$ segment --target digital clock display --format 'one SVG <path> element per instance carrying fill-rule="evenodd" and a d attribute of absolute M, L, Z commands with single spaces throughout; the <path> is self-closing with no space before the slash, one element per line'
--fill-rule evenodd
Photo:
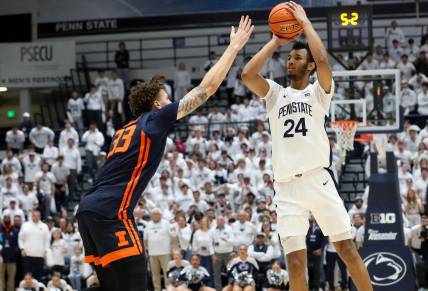
<path fill-rule="evenodd" d="M 355 6 L 341 6 L 329 8 L 327 26 L 328 24 L 328 40 L 329 50 L 334 51 L 347 51 L 352 50 L 354 51 L 371 49 L 372 43 L 372 6 L 367 6 L 357 5 Z"/>
<path fill-rule="evenodd" d="M 359 13 L 357 12 L 342 12 L 340 15 L 341 26 L 355 26 L 359 24 Z"/>

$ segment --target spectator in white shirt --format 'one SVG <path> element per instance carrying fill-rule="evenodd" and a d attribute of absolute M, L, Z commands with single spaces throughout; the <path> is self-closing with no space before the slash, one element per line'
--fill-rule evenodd
<path fill-rule="evenodd" d="M 360 67 L 363 70 L 374 70 L 378 69 L 379 65 L 377 60 L 375 58 L 374 60 L 373 53 L 371 52 L 369 53 L 368 53 L 367 57 L 363 62 Z"/>
<path fill-rule="evenodd" d="M 120 115 L 124 114 L 123 113 L 123 104 L 122 104 L 124 97 L 125 91 L 124 84 L 123 80 L 118 77 L 118 73 L 117 72 L 113 70 L 111 74 L 113 76 L 112 77 L 108 84 L 108 93 L 110 104 L 111 102 L 110 107 L 113 111 L 115 115 L 119 114 Z M 102 128 L 99 125 L 98 128 Z"/>
<path fill-rule="evenodd" d="M 232 229 L 234 238 L 234 249 L 238 249 L 240 245 L 244 244 L 248 246 L 252 243 L 255 237 L 256 233 L 256 226 L 248 221 L 248 216 L 247 212 L 241 210 L 238 214 L 238 221 L 237 221 L 232 224 Z"/>
<path fill-rule="evenodd" d="M 55 272 L 54 272 L 51 279 L 48 283 L 47 286 L 48 290 L 54 290 L 69 291 L 73 291 L 73 289 L 70 285 L 69 286 L 65 280 L 61 279 L 61 273 Z"/>
<path fill-rule="evenodd" d="M 42 157 L 46 163 L 48 163 L 51 167 L 56 160 L 58 156 L 58 149 L 54 144 L 53 140 L 49 140 L 48 144 L 47 145 L 44 149 Z"/>
<path fill-rule="evenodd" d="M 13 152 L 12 150 L 8 150 L 6 154 L 6 156 L 2 161 L 1 165 L 1 169 L 4 169 L 6 165 L 10 166 L 13 173 L 21 174 L 22 168 L 21 164 L 17 157 L 15 157 Z M 4 171 L 3 174 L 4 176 Z M 1 187 L 1 183 L 0 185 Z"/>
<path fill-rule="evenodd" d="M 4 186 L 0 188 L 0 214 L 2 209 L 8 207 L 9 203 L 10 200 L 17 197 L 19 192 L 17 186 L 13 184 L 12 179 L 12 177 L 8 176 L 5 179 Z"/>
<path fill-rule="evenodd" d="M 401 59 L 397 65 L 397 67 L 400 71 L 403 77 L 406 81 L 410 80 L 413 75 L 416 71 L 416 69 L 413 64 L 414 63 L 409 62 L 407 54 L 403 54 L 401 57 Z"/>
<path fill-rule="evenodd" d="M 103 97 L 104 103 L 107 108 L 108 98 L 108 92 L 109 78 L 105 75 L 105 71 L 101 69 L 97 71 L 97 73 L 98 75 L 94 82 L 95 86 L 97 87 L 97 91 L 99 91 Z"/>
<path fill-rule="evenodd" d="M 178 69 L 175 73 L 174 82 L 174 100 L 177 101 L 184 97 L 184 96 L 188 91 L 191 86 L 191 77 L 189 73 L 186 69 L 186 65 L 183 63 L 179 63 L 179 65 Z"/>
<path fill-rule="evenodd" d="M 50 267 L 52 272 L 60 272 L 58 273 L 64 274 L 65 258 L 68 252 L 68 250 L 66 242 L 62 237 L 61 230 L 58 228 L 54 228 L 51 232 L 51 241 L 50 246 L 51 258 L 51 262 L 49 262 Z"/>
<path fill-rule="evenodd" d="M 23 145 L 25 141 L 25 136 L 24 132 L 20 130 L 15 126 L 13 126 L 11 130 L 7 131 L 5 140 L 7 144 L 8 149 L 12 150 L 14 154 L 18 154 L 22 151 Z"/>
<path fill-rule="evenodd" d="M 210 127 L 209 129 L 210 133 L 214 133 L 212 132 L 217 131 L 222 132 L 222 124 L 219 124 L 223 122 L 224 122 L 225 116 L 220 112 L 218 107 L 216 106 L 214 106 L 212 110 L 208 115 L 208 119 L 210 123 Z"/>
<path fill-rule="evenodd" d="M 82 113 L 85 108 L 84 102 L 77 91 L 73 91 L 71 97 L 68 101 L 67 106 L 67 117 L 70 122 L 76 127 L 80 134 L 83 130 L 83 124 Z"/>
<path fill-rule="evenodd" d="M 391 21 L 391 27 L 389 28 L 388 29 L 385 36 L 387 42 L 387 46 L 390 47 L 392 47 L 394 39 L 398 41 L 400 45 L 404 45 L 405 43 L 405 36 L 403 32 L 398 26 L 398 24 L 396 20 L 392 20 L 394 21 Z"/>
<path fill-rule="evenodd" d="M 96 85 L 92 84 L 89 87 L 89 92 L 85 94 L 84 100 L 86 104 L 88 120 L 89 123 L 94 122 L 96 123 L 98 128 L 102 128 L 102 114 L 105 110 L 103 99 L 101 93 L 97 91 Z"/>
<path fill-rule="evenodd" d="M 30 187 L 27 183 L 22 186 L 22 193 L 18 193 L 18 199 L 22 209 L 23 210 L 25 215 L 28 217 L 30 213 L 38 204 L 38 200 L 36 195 L 34 191 L 30 191 Z"/>
<path fill-rule="evenodd" d="M 39 282 L 35 279 L 33 279 L 33 274 L 31 273 L 26 273 L 23 279 L 19 284 L 17 291 L 36 290 L 38 291 L 41 290 L 45 291 L 46 289 L 47 288 L 43 285 L 44 284 Z"/>
<path fill-rule="evenodd" d="M 418 95 L 417 97 L 418 109 L 418 113 L 422 115 L 428 115 L 428 82 L 423 82 L 422 85 L 422 89 Z"/>
<path fill-rule="evenodd" d="M 378 45 L 375 47 L 374 58 L 378 63 L 379 65 L 380 61 L 381 63 L 384 57 L 384 53 L 383 48 L 381 45 Z"/>
<path fill-rule="evenodd" d="M 280 56 L 279 52 L 275 51 L 272 56 L 268 61 L 267 64 L 269 78 L 280 84 L 283 84 L 285 80 L 284 81 L 285 73 L 285 67 L 286 67 L 284 59 L 280 58 Z"/>
<path fill-rule="evenodd" d="M 266 278 L 265 275 L 270 265 L 273 258 L 273 245 L 266 245 L 266 235 L 262 232 L 257 233 L 257 234 L 253 244 L 248 247 L 248 255 L 256 260 L 258 264 L 260 272 L 261 272 L 260 277 L 256 278 L 259 284 L 263 282 L 259 281 Z"/>
<path fill-rule="evenodd" d="M 60 156 L 58 156 L 57 160 L 52 166 L 51 171 L 54 176 L 56 181 L 55 184 L 55 201 L 57 210 L 61 210 L 61 206 L 65 206 L 66 192 L 68 179 L 70 174 L 70 169 L 64 165 L 64 158 L 61 154 Z"/>
<path fill-rule="evenodd" d="M 71 257 L 70 262 L 70 268 L 69 272 L 68 277 L 73 288 L 79 291 L 81 290 L 82 281 L 84 269 L 84 256 L 82 252 L 82 247 L 78 246 L 74 248 L 74 253 Z"/>
<path fill-rule="evenodd" d="M 411 113 L 409 112 L 414 112 L 417 101 L 416 94 L 410 87 L 409 89 L 408 82 L 404 80 L 401 84 L 401 93 L 400 91 L 401 97 L 401 105 L 403 106 L 405 115 Z"/>
<path fill-rule="evenodd" d="M 98 169 L 98 161 L 99 155 L 101 151 L 101 148 L 104 144 L 104 137 L 102 133 L 97 129 L 96 123 L 91 123 L 89 129 L 82 135 L 82 140 L 85 144 L 86 158 L 86 162 L 90 176 L 91 177 L 89 183 L 92 184 L 92 182 L 95 178 L 96 173 Z"/>
<path fill-rule="evenodd" d="M 78 175 L 81 171 L 82 165 L 81 156 L 79 150 L 75 146 L 74 141 L 71 137 L 68 141 L 68 146 L 61 150 L 61 154 L 64 158 L 64 163 L 66 167 L 70 170 L 70 174 L 68 182 L 69 196 L 70 201 L 75 197 L 77 180 Z"/>
<path fill-rule="evenodd" d="M 428 77 L 426 77 L 423 73 L 417 72 L 416 74 L 412 76 L 412 77 L 408 82 L 413 88 L 414 91 L 418 94 L 422 89 L 422 85 L 424 82 L 428 82 Z"/>
<path fill-rule="evenodd" d="M 72 138 L 77 146 L 79 143 L 79 135 L 77 131 L 74 128 L 69 120 L 65 120 L 64 125 L 64 129 L 60 132 L 59 143 L 59 148 L 60 150 L 65 147 L 67 146 L 67 142 L 69 138 Z"/>
<path fill-rule="evenodd" d="M 214 236 L 209 224 L 207 217 L 203 217 L 200 223 L 200 229 L 196 230 L 193 235 L 192 241 L 192 245 L 193 255 L 198 255 L 201 261 L 201 265 L 211 274 L 213 274 L 213 266 L 212 257 L 214 254 Z M 212 279 L 210 278 L 209 286 L 212 286 Z"/>
<path fill-rule="evenodd" d="M 49 128 L 42 125 L 42 123 L 38 122 L 36 127 L 34 128 L 30 131 L 29 138 L 31 142 L 35 147 L 35 151 L 40 154 L 43 153 L 44 147 L 48 144 L 49 140 L 54 140 L 55 135 L 53 131 Z"/>
<path fill-rule="evenodd" d="M 36 180 L 37 188 L 39 192 L 43 196 L 44 204 L 45 217 L 49 216 L 52 212 L 54 215 L 57 211 L 54 199 L 55 187 L 56 180 L 54 175 L 49 171 L 49 166 L 46 162 L 42 166 L 42 171 L 36 174 Z"/>
<path fill-rule="evenodd" d="M 380 62 L 379 67 L 381 69 L 391 69 L 395 68 L 396 64 L 393 60 L 390 59 L 389 53 L 385 52 L 384 55 L 383 60 Z"/>
<path fill-rule="evenodd" d="M 147 225 L 144 231 L 144 244 L 145 248 L 148 252 L 152 274 L 152 278 L 155 291 L 161 291 L 161 281 L 160 274 L 161 268 L 164 275 L 164 282 L 167 282 L 167 277 L 168 265 L 170 258 L 170 254 L 176 241 L 170 231 L 170 224 L 166 221 L 162 219 L 161 210 L 157 208 L 154 208 L 151 213 L 152 219 Z"/>
<path fill-rule="evenodd" d="M 236 63 L 236 58 L 227 76 L 226 83 L 226 89 L 228 97 L 228 104 L 229 106 L 233 104 L 233 94 L 236 80 L 238 75 L 239 67 Z"/>
<path fill-rule="evenodd" d="M 179 215 L 177 218 L 177 222 L 173 228 L 173 231 L 175 235 L 175 239 L 177 243 L 177 247 L 180 251 L 182 255 L 182 257 L 186 259 L 191 257 L 191 250 L 190 241 L 192 233 L 192 230 L 189 224 L 187 224 L 186 219 L 184 215 Z"/>
<path fill-rule="evenodd" d="M 221 278 L 221 274 L 222 270 L 226 267 L 229 260 L 230 253 L 233 251 L 233 243 L 234 239 L 232 230 L 230 226 L 225 224 L 225 220 L 223 216 L 219 215 L 216 220 L 216 226 L 213 230 L 214 244 L 214 252 L 215 254 L 213 258 L 214 260 L 214 275 L 215 287 L 218 291 L 222 289 Z"/>
<path fill-rule="evenodd" d="M 191 116 L 188 122 L 189 126 L 189 128 L 195 131 L 198 130 L 204 132 L 206 131 L 206 127 L 208 123 L 208 118 L 204 116 L 203 115 L 201 109 L 199 109 L 195 114 Z"/>
<path fill-rule="evenodd" d="M 24 273 L 32 273 L 35 279 L 41 280 L 45 260 L 44 259 L 50 244 L 50 234 L 47 225 L 40 220 L 40 212 L 36 210 L 32 214 L 31 220 L 23 224 L 20 230 L 18 239 L 19 249 L 20 247 L 23 263 L 23 269 Z"/>
<path fill-rule="evenodd" d="M 4 210 L 2 216 L 8 215 L 9 217 L 13 218 L 17 216 L 21 217 L 21 221 L 25 221 L 25 216 L 23 210 L 18 207 L 17 204 L 17 198 L 13 197 L 10 199 L 9 200 L 9 207 Z"/>
<path fill-rule="evenodd" d="M 37 173 L 41 170 L 41 159 L 39 155 L 35 153 L 34 149 L 33 148 L 29 148 L 28 153 L 24 156 L 22 160 L 24 171 L 24 182 L 27 183 L 33 183 L 36 181 L 35 177 Z"/>
<path fill-rule="evenodd" d="M 394 39 L 392 43 L 393 43 L 392 47 L 389 48 L 389 53 L 391 60 L 395 62 L 396 63 L 400 62 L 401 57 L 403 53 L 403 51 L 400 46 L 400 44 L 398 40 Z"/>
<path fill-rule="evenodd" d="M 419 53 L 419 48 L 415 43 L 413 38 L 410 38 L 408 41 L 408 45 L 406 49 L 405 48 L 405 53 L 408 55 L 409 59 L 410 62 L 414 62 L 416 59 Z"/>

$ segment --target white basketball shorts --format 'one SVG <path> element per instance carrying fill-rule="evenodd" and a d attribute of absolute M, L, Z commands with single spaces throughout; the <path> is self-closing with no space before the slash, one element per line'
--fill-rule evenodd
<path fill-rule="evenodd" d="M 324 235 L 332 237 L 349 233 L 350 239 L 351 223 L 350 218 L 346 210 L 343 202 L 339 195 L 333 178 L 325 168 L 320 168 L 304 174 L 295 176 L 287 182 L 275 182 L 274 186 L 275 192 L 274 202 L 277 206 L 276 210 L 278 217 L 278 227 L 277 229 L 281 239 L 296 236 L 305 237 L 309 227 L 309 223 L 308 219 L 311 212 L 319 225 Z"/>

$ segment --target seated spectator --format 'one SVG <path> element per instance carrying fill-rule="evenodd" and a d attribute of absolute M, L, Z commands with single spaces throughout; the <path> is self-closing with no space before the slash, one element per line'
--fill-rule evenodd
<path fill-rule="evenodd" d="M 383 54 L 383 59 L 379 64 L 379 68 L 382 69 L 391 69 L 395 68 L 396 64 L 390 57 L 388 52 L 387 52 Z"/>
<path fill-rule="evenodd" d="M 401 97 L 401 105 L 403 106 L 404 110 L 404 115 L 406 115 L 410 113 L 415 111 L 415 107 L 417 102 L 417 97 L 415 91 L 412 90 L 408 85 L 408 81 L 404 80 L 403 80 L 401 84 L 401 93 L 400 91 Z"/>
<path fill-rule="evenodd" d="M 194 255 L 191 258 L 191 265 L 184 267 L 180 274 L 179 280 L 185 283 L 176 288 L 177 291 L 212 291 L 216 290 L 207 286 L 211 276 L 209 272 L 201 265 L 199 257 L 200 256 Z"/>
<path fill-rule="evenodd" d="M 409 38 L 408 43 L 408 45 L 404 52 L 404 53 L 408 55 L 409 59 L 409 61 L 413 63 L 416 59 L 419 53 L 419 48 L 415 43 L 413 38 Z"/>
<path fill-rule="evenodd" d="M 279 261 L 275 261 L 272 265 L 271 269 L 268 270 L 266 275 L 267 279 L 267 287 L 268 287 L 267 291 L 277 291 L 288 290 L 288 287 L 289 275 L 287 271 L 281 268 Z"/>
<path fill-rule="evenodd" d="M 69 286 L 65 280 L 61 279 L 61 277 L 60 273 L 56 272 L 54 272 L 50 281 L 48 282 L 47 287 L 48 291 L 53 290 L 59 290 L 57 289 L 64 291 L 74 291 L 72 287 L 70 285 Z"/>
<path fill-rule="evenodd" d="M 186 281 L 182 281 L 182 278 L 181 273 L 185 267 L 191 266 L 190 265 L 190 264 L 187 260 L 183 260 L 181 254 L 181 252 L 176 250 L 177 251 L 173 251 L 172 259 L 174 259 L 168 263 L 168 273 L 167 271 L 168 282 L 166 283 L 166 287 L 167 291 L 175 291 L 178 286 L 186 284 Z"/>
<path fill-rule="evenodd" d="M 397 61 L 397 67 L 402 75 L 404 80 L 402 81 L 406 81 L 410 80 L 414 73 L 415 74 L 416 73 L 416 69 L 412 62 L 411 63 L 408 59 L 408 55 L 406 54 L 402 54 L 400 60 Z"/>
<path fill-rule="evenodd" d="M 394 39 L 392 42 L 392 47 L 389 48 L 389 53 L 391 60 L 397 63 L 399 62 L 403 53 L 403 51 L 400 46 L 400 44 L 398 40 Z"/>
<path fill-rule="evenodd" d="M 18 291 L 25 291 L 29 290 L 34 291 L 45 291 L 47 290 L 43 283 L 38 282 L 36 279 L 34 279 L 31 273 L 26 273 L 23 280 L 19 283 Z"/>
<path fill-rule="evenodd" d="M 248 256 L 248 249 L 247 245 L 239 245 L 239 256 L 232 260 L 228 265 L 228 275 L 229 285 L 233 286 L 233 291 L 255 291 L 255 282 L 256 274 L 258 270 L 258 265 L 256 261 L 252 258 Z"/>
<path fill-rule="evenodd" d="M 374 57 L 372 52 L 369 52 L 366 59 L 364 60 L 360 66 L 360 69 L 365 70 L 375 70 L 379 68 L 379 64 L 378 62 Z"/>

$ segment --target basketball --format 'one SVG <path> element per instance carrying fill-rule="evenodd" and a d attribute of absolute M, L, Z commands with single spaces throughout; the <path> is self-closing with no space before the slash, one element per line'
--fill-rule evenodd
<path fill-rule="evenodd" d="M 294 15 L 287 10 L 287 2 L 285 2 L 277 5 L 272 9 L 269 15 L 268 23 L 271 31 L 276 35 L 281 38 L 289 39 L 293 39 L 301 33 L 302 28 L 299 22 L 295 19 Z"/>

